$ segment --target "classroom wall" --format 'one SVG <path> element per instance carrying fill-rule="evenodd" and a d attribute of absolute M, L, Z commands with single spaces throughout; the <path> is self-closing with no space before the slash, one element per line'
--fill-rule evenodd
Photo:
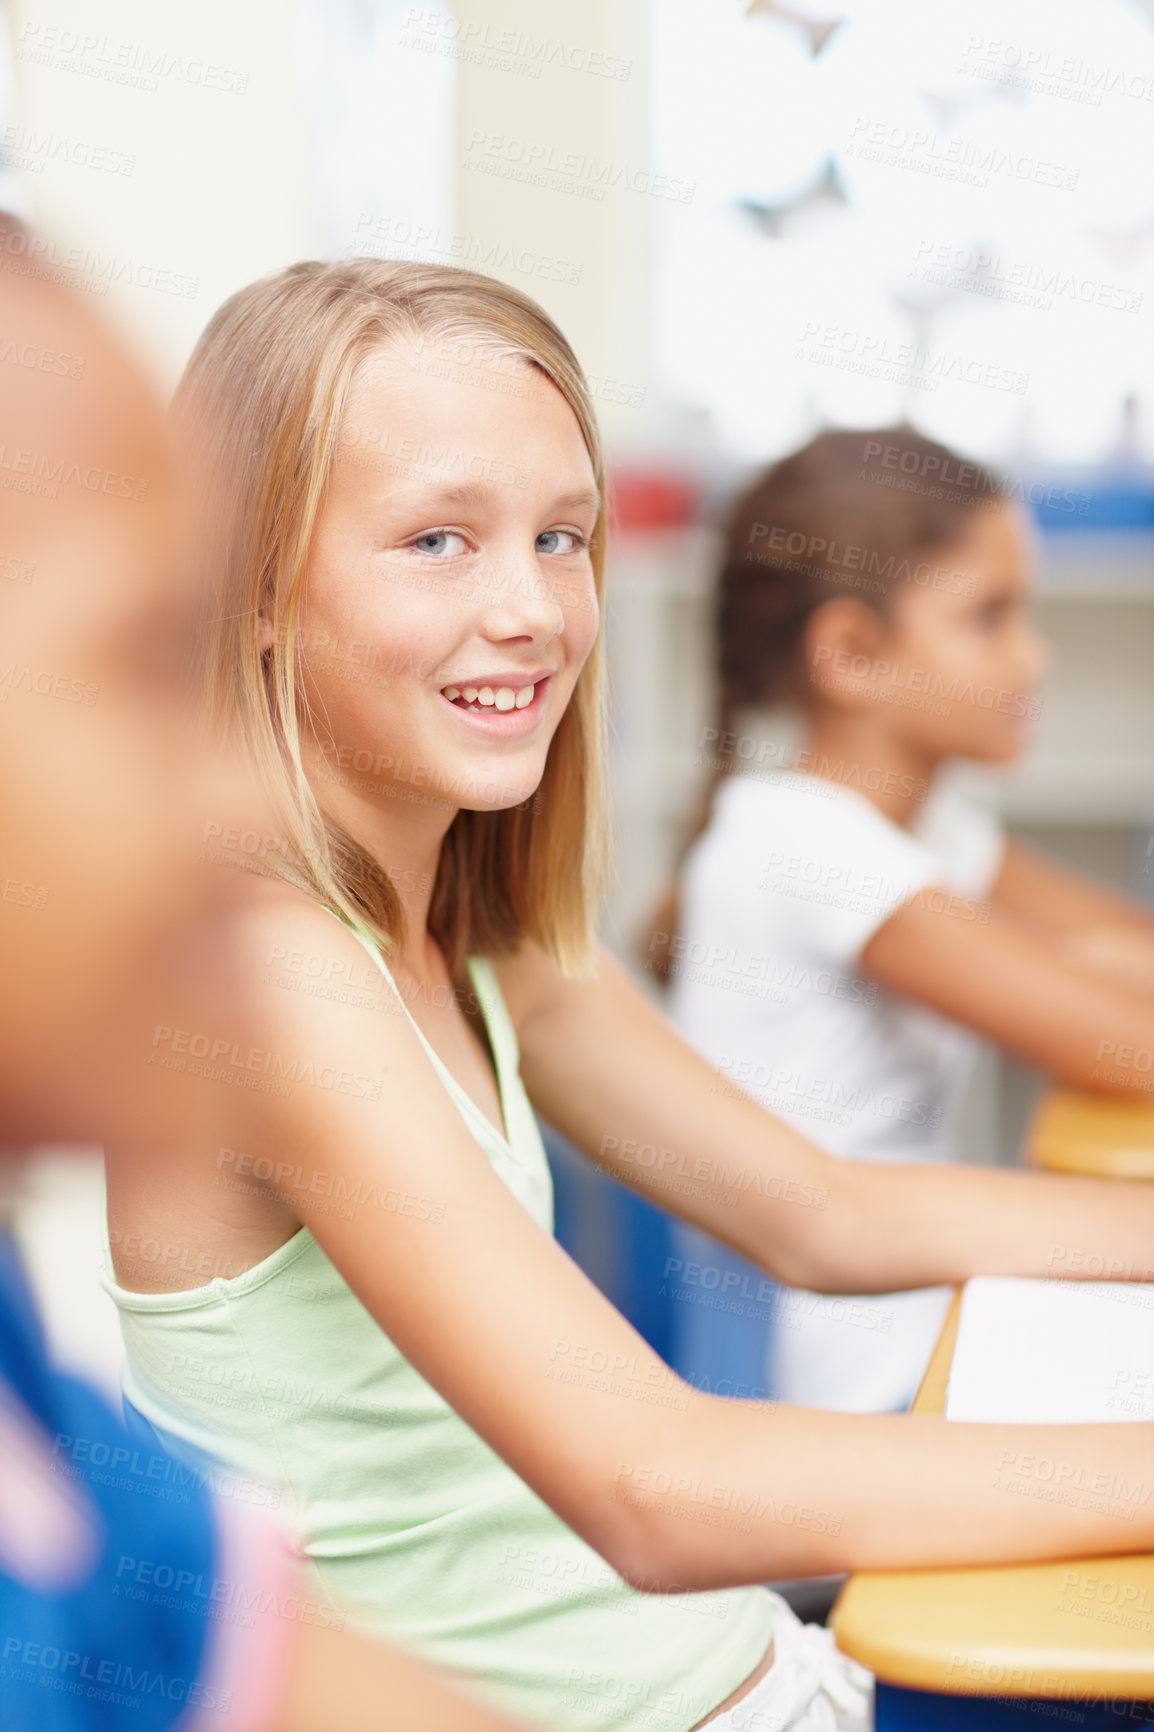
<path fill-rule="evenodd" d="M 521 268 L 500 259 L 482 268 L 532 294 L 562 326 L 593 382 L 606 444 L 615 453 L 641 449 L 654 437 L 658 411 L 653 392 L 651 329 L 651 194 L 645 190 L 650 161 L 647 0 L 553 0 L 546 9 L 530 0 L 458 0 L 457 215 L 459 231 L 484 254 L 495 245 L 517 251 Z"/>
<path fill-rule="evenodd" d="M 9 0 L 18 132 L 8 145 L 33 199 L 33 220 L 63 246 L 82 249 L 81 277 L 167 387 L 173 384 L 209 314 L 229 292 L 257 276 L 319 249 L 321 235 L 307 105 L 298 74 L 298 7 L 273 0 L 179 0 L 159 6 L 149 0 Z"/>

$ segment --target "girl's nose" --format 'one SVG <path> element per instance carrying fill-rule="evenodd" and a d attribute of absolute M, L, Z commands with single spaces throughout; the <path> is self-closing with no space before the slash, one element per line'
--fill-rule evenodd
<path fill-rule="evenodd" d="M 537 642 L 546 642 L 564 630 L 565 619 L 563 607 L 534 559 L 503 569 L 486 591 L 488 603 L 485 631 L 491 638 L 504 641 L 516 637 L 528 637 Z"/>

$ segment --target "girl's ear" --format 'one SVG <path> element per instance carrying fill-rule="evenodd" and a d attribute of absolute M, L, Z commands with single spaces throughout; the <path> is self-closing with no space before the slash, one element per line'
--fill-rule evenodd
<path fill-rule="evenodd" d="M 259 648 L 262 655 L 272 648 L 275 638 L 275 632 L 272 624 L 265 615 L 261 614 L 258 621 L 258 638 Z"/>
<path fill-rule="evenodd" d="M 887 626 L 877 610 L 855 597 L 837 596 L 817 607 L 808 618 L 803 635 L 803 678 L 812 695 L 841 708 L 855 708 L 862 701 L 868 702 L 883 670 L 889 671 L 889 664 L 882 659 Z"/>

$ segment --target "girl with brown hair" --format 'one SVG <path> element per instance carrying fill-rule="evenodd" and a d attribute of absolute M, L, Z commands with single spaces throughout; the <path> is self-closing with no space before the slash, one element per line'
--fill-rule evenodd
<path fill-rule="evenodd" d="M 761 476 L 735 504 L 728 527 L 716 608 L 720 709 L 710 811 L 682 865 L 679 915 L 662 914 L 653 948 L 664 951 L 673 1021 L 716 1066 L 719 1087 L 746 1090 L 836 1156 L 868 1162 L 941 1162 L 957 1156 L 960 1110 L 981 1035 L 1075 1087 L 1143 1091 L 1150 1080 L 1137 1065 L 1112 1068 L 1102 1055 L 1123 1043 L 1149 1049 L 1154 1028 L 1154 925 L 1147 910 L 1061 869 L 1005 835 L 997 820 L 951 785 L 950 761 L 1007 764 L 1020 754 L 1041 708 L 1038 689 L 1049 655 L 1032 622 L 1032 546 L 1013 485 L 908 428 L 826 432 Z M 787 1290 L 774 1305 L 766 1387 L 786 1400 L 826 1408 L 879 1411 L 909 1404 L 940 1328 L 950 1289 L 843 1296 Z M 791 712 L 801 740 L 789 767 L 766 755 L 756 730 L 758 711 Z M 684 1249 L 734 1291 L 738 1270 L 722 1248 L 689 1234 Z"/>

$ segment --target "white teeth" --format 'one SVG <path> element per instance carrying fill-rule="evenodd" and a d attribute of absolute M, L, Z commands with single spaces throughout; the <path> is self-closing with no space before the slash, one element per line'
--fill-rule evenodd
<path fill-rule="evenodd" d="M 526 708 L 533 702 L 536 688 L 534 683 L 522 688 L 503 686 L 498 688 L 467 686 L 461 688 L 450 686 L 442 688 L 443 695 L 451 702 L 459 700 L 466 706 L 476 710 L 482 708 L 493 708 L 500 712 Z"/>

